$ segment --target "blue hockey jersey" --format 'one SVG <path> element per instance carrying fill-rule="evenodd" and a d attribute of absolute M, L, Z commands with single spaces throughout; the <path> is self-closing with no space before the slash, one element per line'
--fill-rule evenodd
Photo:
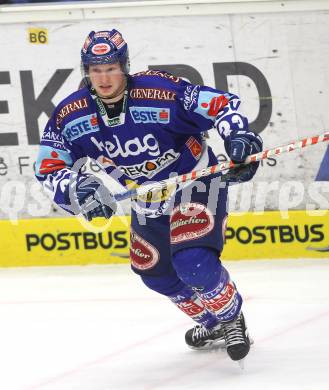
<path fill-rule="evenodd" d="M 237 96 L 205 86 L 193 85 L 177 77 L 162 71 L 150 70 L 129 76 L 121 115 L 115 118 L 109 118 L 100 99 L 91 94 L 88 88 L 81 89 L 68 96 L 57 106 L 47 124 L 43 133 L 36 167 L 36 175 L 56 203 L 70 212 L 69 198 L 67 195 L 69 179 L 75 164 L 86 157 L 93 159 L 111 176 L 115 172 L 122 185 L 127 185 L 133 181 L 139 185 L 150 180 L 155 181 L 168 178 L 173 171 L 180 175 L 196 168 L 202 168 L 216 163 L 215 156 L 204 140 L 203 133 L 213 127 L 215 122 L 218 130 L 224 140 L 228 138 L 232 130 L 248 127 L 246 119 L 238 113 L 238 109 L 240 102 Z"/>

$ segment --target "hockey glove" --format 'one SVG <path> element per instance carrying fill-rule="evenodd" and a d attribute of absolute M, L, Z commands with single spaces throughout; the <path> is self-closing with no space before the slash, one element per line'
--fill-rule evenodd
<path fill-rule="evenodd" d="M 103 217 L 109 220 L 116 210 L 116 204 L 113 198 L 113 194 L 109 191 L 100 179 L 94 176 L 85 174 L 83 175 L 79 175 L 75 184 L 76 205 L 78 206 L 78 213 L 81 213 L 87 221 L 91 221 L 94 217 Z"/>
<path fill-rule="evenodd" d="M 263 145 L 262 140 L 260 136 L 251 131 L 245 130 L 235 130 L 237 131 L 232 131 L 229 137 L 227 137 L 224 143 L 226 151 L 230 158 L 234 163 L 243 163 L 249 155 L 263 151 Z M 251 180 L 255 174 L 259 166 L 259 162 L 254 162 L 247 165 L 241 167 L 235 168 L 232 172 L 232 177 L 236 176 L 236 179 L 232 179 L 233 182 L 239 182 L 239 183 Z"/>

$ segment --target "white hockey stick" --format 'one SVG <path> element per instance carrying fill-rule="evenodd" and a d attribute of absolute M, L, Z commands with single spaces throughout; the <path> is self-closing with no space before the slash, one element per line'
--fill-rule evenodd
<path fill-rule="evenodd" d="M 189 173 L 167 179 L 161 181 L 143 185 L 137 188 L 132 189 L 122 193 L 114 194 L 114 200 L 119 201 L 130 198 L 137 198 L 144 197 L 150 194 L 152 199 L 152 194 L 168 188 L 172 185 L 177 185 L 183 183 L 187 183 L 196 180 L 200 178 L 229 170 L 258 161 L 264 160 L 272 156 L 277 156 L 287 152 L 290 152 L 301 149 L 305 147 L 323 142 L 329 141 L 329 131 L 322 134 L 305 138 L 300 140 L 294 141 L 288 144 L 263 151 L 249 156 L 243 164 L 236 164 L 231 161 L 229 161 L 218 164 L 199 170 L 194 170 Z M 229 172 L 223 175 L 223 181 L 228 180 Z"/>

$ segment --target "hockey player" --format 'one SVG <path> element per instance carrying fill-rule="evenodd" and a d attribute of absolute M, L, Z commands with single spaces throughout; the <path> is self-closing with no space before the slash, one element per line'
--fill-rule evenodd
<path fill-rule="evenodd" d="M 71 94 L 58 105 L 47 124 L 42 138 L 35 174 L 56 203 L 69 213 L 84 215 L 88 221 L 96 217 L 110 218 L 115 211 L 111 190 L 97 177 L 82 173 L 75 168 L 80 160 L 89 157 L 101 164 L 108 175 L 115 175 L 123 186 L 167 179 L 172 173 L 181 174 L 217 163 L 214 153 L 204 140 L 203 133 L 214 126 L 223 139 L 228 156 L 236 162 L 243 162 L 248 155 L 262 150 L 262 139 L 248 128 L 248 121 L 239 111 L 239 97 L 205 86 L 194 85 L 163 71 L 148 70 L 130 76 L 128 46 L 120 33 L 114 29 L 110 31 L 90 32 L 81 50 L 81 63 L 86 87 Z M 147 287 L 166 296 L 181 310 L 198 324 L 186 333 L 185 339 L 190 348 L 201 349 L 209 346 L 223 337 L 228 355 L 234 360 L 241 360 L 249 353 L 250 341 L 241 308 L 242 298 L 228 272 L 219 259 L 223 246 L 227 214 L 227 188 L 216 184 L 216 178 L 209 177 L 192 184 L 189 193 L 178 191 L 157 208 L 148 208 L 149 203 L 132 202 L 131 242 L 130 247 L 131 266 Z M 238 173 L 238 182 L 250 180 L 258 169 L 258 163 L 247 165 Z"/>

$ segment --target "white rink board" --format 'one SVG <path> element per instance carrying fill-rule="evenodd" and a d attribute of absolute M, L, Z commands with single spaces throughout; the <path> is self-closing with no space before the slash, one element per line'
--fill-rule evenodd
<path fill-rule="evenodd" d="M 31 128 L 27 131 L 26 119 L 32 111 L 28 101 L 29 93 L 37 99 L 57 69 L 74 69 L 58 89 L 54 86 L 51 101 L 55 105 L 68 94 L 77 88 L 81 79 L 79 61 L 80 49 L 85 37 L 91 29 L 101 30 L 115 27 L 120 30 L 129 44 L 133 73 L 158 65 L 185 64 L 199 71 L 205 85 L 215 86 L 213 63 L 240 62 L 251 64 L 263 74 L 270 88 L 271 96 L 261 96 L 261 103 L 272 100 L 272 113 L 269 123 L 261 133 L 266 147 L 272 147 L 299 138 L 323 132 L 329 121 L 329 112 L 327 108 L 329 85 L 329 40 L 329 14 L 323 11 L 308 12 L 177 17 L 138 18 L 89 21 L 58 22 L 0 25 L 2 40 L 2 55 L 0 69 L 0 101 L 8 103 L 9 113 L 0 113 L 0 133 L 18 133 L 18 145 L 12 146 L 4 145 L 0 138 L 0 156 L 5 164 L 0 162 L 0 219 L 23 218 L 59 215 L 52 210 L 49 202 L 34 179 L 33 166 L 38 147 L 30 142 L 36 129 Z M 307 192 L 314 184 L 314 180 L 326 150 L 326 145 L 318 145 L 300 154 L 296 152 L 278 158 L 275 166 L 264 165 L 257 175 L 255 183 L 233 188 L 231 209 L 244 210 L 277 209 L 281 206 L 279 200 L 289 197 L 290 188 L 286 181 L 297 181 L 298 194 L 291 208 L 304 209 L 312 205 L 316 208 L 329 209 L 329 182 L 321 182 L 322 194 L 310 196 Z M 229 90 L 240 95 L 243 102 L 243 110 L 252 122 L 259 112 L 260 100 L 254 81 L 245 76 L 228 76 Z M 49 44 L 29 44 L 27 30 L 32 27 L 48 29 Z M 210 141 L 217 153 L 221 153 L 221 140 L 213 130 Z M 267 187 L 273 180 L 276 189 L 266 196 L 258 189 Z M 47 115 L 43 112 L 38 119 L 40 135 L 47 120 Z M 253 197 L 251 202 L 244 202 L 242 195 L 251 190 Z"/>

